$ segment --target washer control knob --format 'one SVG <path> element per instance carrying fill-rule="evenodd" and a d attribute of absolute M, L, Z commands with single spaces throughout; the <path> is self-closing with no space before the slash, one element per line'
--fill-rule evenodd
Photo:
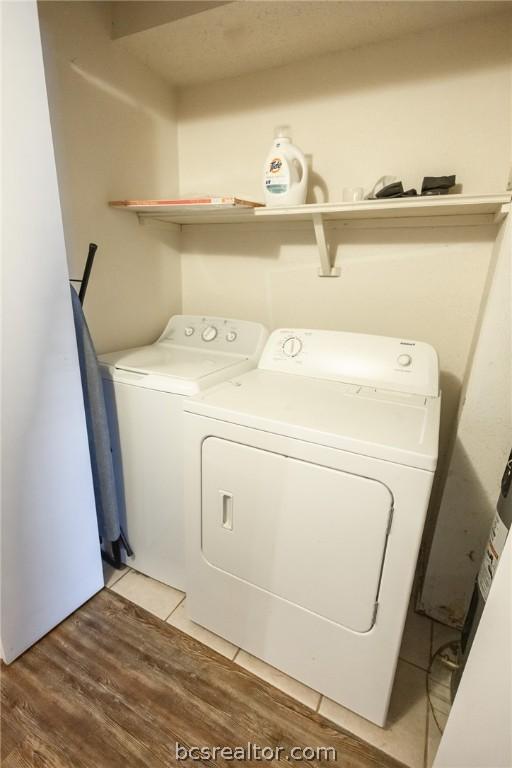
<path fill-rule="evenodd" d="M 234 342 L 237 338 L 237 332 L 235 331 L 228 331 L 226 335 L 226 341 L 230 342 Z"/>
<path fill-rule="evenodd" d="M 411 355 L 407 354 L 400 354 L 397 359 L 397 363 L 401 366 L 403 367 L 407 367 L 411 365 L 412 361 L 412 359 Z"/>
<path fill-rule="evenodd" d="M 299 338 L 295 336 L 288 337 L 283 343 L 282 348 L 284 354 L 288 357 L 295 357 L 301 352 L 302 348 L 302 342 Z"/>
<path fill-rule="evenodd" d="M 185 335 L 185 336 L 189 337 L 193 335 L 194 333 L 194 328 L 189 326 L 190 327 L 186 327 L 184 331 Z"/>
<path fill-rule="evenodd" d="M 205 327 L 202 333 L 202 340 L 206 342 L 213 341 L 217 336 L 218 332 L 216 327 L 212 325 Z"/>

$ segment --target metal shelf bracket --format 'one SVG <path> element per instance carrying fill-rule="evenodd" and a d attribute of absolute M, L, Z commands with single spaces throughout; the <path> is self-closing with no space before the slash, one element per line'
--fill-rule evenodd
<path fill-rule="evenodd" d="M 317 274 L 321 277 L 339 277 L 340 273 L 340 269 L 334 266 L 335 256 L 331 251 L 326 240 L 324 221 L 321 213 L 313 213 L 312 217 L 320 261 L 320 267 Z"/>

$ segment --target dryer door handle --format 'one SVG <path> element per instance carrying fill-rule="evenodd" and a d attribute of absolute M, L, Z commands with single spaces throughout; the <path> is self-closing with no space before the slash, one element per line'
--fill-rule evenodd
<path fill-rule="evenodd" d="M 222 527 L 228 530 L 233 530 L 233 495 L 229 492 L 221 490 L 219 492 L 220 496 L 221 516 Z"/>

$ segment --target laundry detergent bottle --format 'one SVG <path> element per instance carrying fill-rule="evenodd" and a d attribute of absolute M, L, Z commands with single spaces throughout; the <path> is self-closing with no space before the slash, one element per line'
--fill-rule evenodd
<path fill-rule="evenodd" d="M 308 178 L 308 169 L 305 157 L 301 150 L 291 143 L 289 126 L 279 126 L 275 132 L 275 138 L 270 151 L 265 162 L 264 173 L 264 190 L 265 202 L 267 206 L 294 206 L 304 204 L 306 199 Z"/>

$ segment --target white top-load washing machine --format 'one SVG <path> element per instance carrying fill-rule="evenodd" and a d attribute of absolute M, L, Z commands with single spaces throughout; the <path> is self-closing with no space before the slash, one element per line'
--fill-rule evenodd
<path fill-rule="evenodd" d="M 257 368 L 185 401 L 188 613 L 191 619 L 379 725 L 384 725 L 437 458 L 440 409 L 437 354 L 430 345 L 413 341 L 348 333 L 312 330 L 278 330 L 271 334 Z"/>
<path fill-rule="evenodd" d="M 183 399 L 223 380 L 248 370 L 256 365 L 268 335 L 266 329 L 258 323 L 212 317 L 178 315 L 171 318 L 158 341 L 151 345 L 102 355 L 99 359 L 104 384 L 121 506 L 125 513 L 124 528 L 135 555 L 127 561 L 134 569 L 179 589 L 185 589 L 185 532 L 183 502 Z"/>

